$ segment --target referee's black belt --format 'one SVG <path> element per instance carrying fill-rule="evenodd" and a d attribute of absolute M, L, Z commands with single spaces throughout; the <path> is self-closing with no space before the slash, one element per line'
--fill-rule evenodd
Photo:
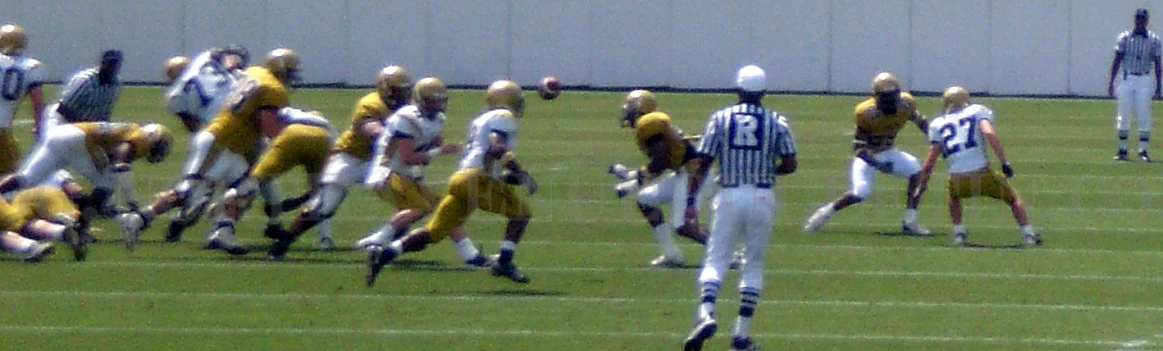
<path fill-rule="evenodd" d="M 1124 71 L 1124 78 L 1126 75 L 1137 76 L 1141 76 L 1146 75 L 1150 72 L 1146 72 L 1138 73 L 1128 72 Z"/>
<path fill-rule="evenodd" d="M 751 185 L 761 189 L 768 189 L 772 188 L 772 184 L 736 184 L 734 185 L 724 185 L 721 187 L 726 188 L 737 188 L 742 186 Z"/>

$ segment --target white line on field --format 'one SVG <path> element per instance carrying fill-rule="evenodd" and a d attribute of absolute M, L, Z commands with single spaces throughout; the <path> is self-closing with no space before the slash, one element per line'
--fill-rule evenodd
<path fill-rule="evenodd" d="M 305 299 L 320 300 L 397 300 L 438 301 L 505 301 L 528 302 L 577 303 L 665 303 L 690 304 L 695 298 L 629 298 L 605 297 L 536 296 L 464 295 L 427 295 L 371 294 L 243 293 L 199 292 L 112 291 L 47 291 L 25 290 L 0 290 L 0 296 L 27 297 L 70 297 L 115 299 L 130 298 L 185 299 L 269 300 Z M 1021 309 L 1071 311 L 1127 312 L 1163 312 L 1163 307 L 1146 306 L 1088 305 L 1053 304 L 973 303 L 926 301 L 863 301 L 841 300 L 762 300 L 763 305 L 815 306 L 844 308 L 855 307 L 929 309 L 961 308 L 966 309 Z"/>
<path fill-rule="evenodd" d="M 628 331 L 522 330 L 454 329 L 354 329 L 332 328 L 240 328 L 200 327 L 112 327 L 0 325 L 0 331 L 30 333 L 78 333 L 101 334 L 203 334 L 226 335 L 267 335 L 272 334 L 295 335 L 360 336 L 442 336 L 455 335 L 534 338 L 570 337 L 635 338 L 658 338 L 677 339 L 685 337 L 684 333 L 661 331 Z M 1123 345 L 1120 341 L 1073 339 L 985 337 L 871 334 L 754 333 L 752 337 L 768 339 L 844 340 L 924 343 L 987 344 L 1028 344 L 1114 346 Z"/>
<path fill-rule="evenodd" d="M 1087 274 L 1047 274 L 1023 273 L 954 272 L 892 271 L 821 269 L 766 269 L 765 276 L 837 276 L 941 278 L 995 279 L 1098 281 L 1163 282 L 1163 277 L 1143 276 L 1130 276 Z M 97 266 L 102 267 L 139 267 L 177 269 L 205 268 L 212 269 L 257 268 L 281 269 L 296 268 L 319 268 L 352 270 L 360 266 L 348 262 L 322 263 L 297 262 L 292 265 L 275 263 L 233 262 L 146 261 L 100 261 L 86 263 L 77 267 Z M 522 270 L 532 272 L 578 273 L 655 273 L 668 271 L 663 269 L 647 267 L 604 267 L 545 266 L 541 267 L 523 267 Z M 689 272 L 689 270 L 669 270 L 673 272 Z"/>
<path fill-rule="evenodd" d="M 904 251 L 919 252 L 936 252 L 945 253 L 958 251 L 965 252 L 973 252 L 960 247 L 944 246 L 940 247 L 922 246 L 876 246 L 842 245 L 790 244 L 770 244 L 767 249 L 769 253 L 775 250 L 814 250 L 837 251 L 881 251 L 900 252 Z M 1026 250 L 1024 254 L 1050 253 L 1057 254 L 1107 254 L 1130 255 L 1163 255 L 1162 251 L 1126 250 L 1128 251 L 1092 249 L 1058 249 L 1041 247 L 1033 250 Z M 596 241 L 548 241 L 530 240 L 521 242 L 521 245 L 566 246 L 600 246 L 604 247 L 631 246 L 638 246 L 655 247 L 659 244 L 652 242 L 618 242 Z M 693 243 L 677 244 L 682 247 L 693 247 L 702 248 L 702 245 Z"/>

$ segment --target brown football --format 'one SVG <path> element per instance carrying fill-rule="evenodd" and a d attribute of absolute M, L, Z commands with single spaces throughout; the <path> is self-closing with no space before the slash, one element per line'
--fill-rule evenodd
<path fill-rule="evenodd" d="M 552 100 L 558 97 L 561 93 L 561 83 L 557 78 L 550 76 L 542 79 L 538 87 L 538 92 L 541 98 L 545 100 Z"/>

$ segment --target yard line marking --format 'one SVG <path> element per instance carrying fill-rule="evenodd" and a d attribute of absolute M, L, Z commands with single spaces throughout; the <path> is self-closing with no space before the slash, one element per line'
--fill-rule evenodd
<path fill-rule="evenodd" d="M 337 299 L 346 300 L 420 300 L 443 301 L 504 301 L 570 303 L 663 303 L 690 304 L 696 298 L 645 298 L 536 296 L 457 295 L 357 294 L 256 293 L 190 292 L 122 291 L 50 291 L 28 290 L 0 290 L 0 296 L 30 297 L 136 298 L 181 299 L 273 300 L 300 299 L 329 300 Z M 762 300 L 763 304 L 800 306 L 900 308 L 929 309 L 957 308 L 972 309 L 1022 309 L 1068 311 L 1131 312 L 1163 312 L 1163 307 L 1149 306 L 1089 305 L 1055 304 L 975 303 L 926 301 L 867 301 L 845 300 Z"/>
<path fill-rule="evenodd" d="M 246 335 L 280 334 L 287 335 L 320 335 L 337 336 L 342 335 L 365 336 L 444 336 L 449 335 L 494 336 L 533 338 L 570 337 L 658 338 L 676 339 L 685 338 L 685 333 L 662 331 L 598 331 L 552 330 L 427 329 L 356 329 L 334 328 L 233 328 L 211 327 L 115 327 L 0 325 L 0 331 L 30 333 L 78 333 L 101 334 L 191 334 Z M 1123 341 L 1075 339 L 944 336 L 875 334 L 824 334 L 802 333 L 753 333 L 752 337 L 768 339 L 845 340 L 870 341 L 887 341 L 921 343 L 1000 344 L 1028 344 L 1114 346 L 1122 345 Z"/>
<path fill-rule="evenodd" d="M 903 251 L 932 252 L 974 252 L 961 247 L 943 246 L 939 247 L 927 246 L 875 246 L 841 245 L 801 244 L 772 244 L 768 246 L 768 252 L 774 249 L 790 250 L 795 249 L 849 251 L 887 251 L 898 252 Z M 1061 254 L 1108 254 L 1131 255 L 1163 255 L 1163 251 L 1127 250 L 1128 251 L 1095 249 L 1060 249 L 1040 247 L 1036 249 L 1023 250 L 1024 254 L 1048 253 Z M 572 246 L 638 246 L 655 247 L 659 244 L 652 242 L 618 242 L 596 241 L 553 241 L 531 240 L 521 242 L 522 245 L 538 245 L 551 246 L 555 245 Z M 704 245 L 693 243 L 676 244 L 681 247 L 702 248 Z"/>
<path fill-rule="evenodd" d="M 802 275 L 817 276 L 911 277 L 940 278 L 1054 280 L 1099 281 L 1163 282 L 1163 277 L 1084 274 L 993 273 L 983 272 L 954 272 L 895 271 L 817 269 L 766 269 L 764 276 L 798 276 Z M 313 263 L 297 262 L 293 264 L 236 262 L 180 262 L 136 261 L 102 261 L 85 263 L 76 267 L 98 266 L 107 267 L 190 268 L 230 269 L 235 268 L 264 268 L 277 269 L 300 268 L 323 268 L 350 270 L 361 265 L 348 261 L 336 261 L 332 263 Z M 543 266 L 541 267 L 522 267 L 523 271 L 570 273 L 636 273 L 659 272 L 690 272 L 694 270 L 669 270 L 650 267 L 599 267 Z M 448 269 L 455 269 L 454 265 Z"/>

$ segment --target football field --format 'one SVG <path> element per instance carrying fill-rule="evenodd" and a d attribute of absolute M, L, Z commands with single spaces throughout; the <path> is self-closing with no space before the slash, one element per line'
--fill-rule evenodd
<path fill-rule="evenodd" d="M 607 166 L 618 161 L 637 166 L 645 160 L 634 146 L 632 130 L 618 128 L 623 93 L 566 91 L 558 100 L 542 101 L 530 92 L 516 155 L 541 185 L 531 200 L 535 215 L 515 260 L 533 282 L 524 286 L 464 267 L 450 244 L 442 242 L 386 267 L 374 289 L 363 286 L 366 255 L 356 250 L 317 251 L 314 232 L 306 233 L 284 263 L 266 262 L 261 210 L 254 210 L 239 226 L 239 239 L 256 250 L 243 258 L 202 249 L 206 221 L 188 231 L 180 244 L 162 241 L 168 218 L 156 221 L 133 253 L 121 247 L 119 230 L 109 220 L 97 223 L 99 239 L 86 262 L 73 262 L 65 244 L 43 264 L 25 264 L 6 254 L 0 263 L 0 350 L 78 350 L 678 350 L 694 319 L 701 246 L 682 240 L 689 269 L 657 269 L 647 264 L 659 251 L 632 198 L 616 199 Z M 777 223 L 767 255 L 766 283 L 752 329 L 759 347 L 769 350 L 1163 350 L 1163 163 L 1114 162 L 1113 100 L 977 99 L 995 110 L 998 132 L 1017 175 L 1011 181 L 1026 200 L 1033 225 L 1047 241 L 1044 247 L 1017 250 L 1021 238 L 1008 209 L 1000 201 L 968 200 L 965 218 L 973 248 L 952 248 L 942 161 L 921 205 L 921 222 L 936 234 L 933 238 L 899 237 L 906 181 L 879 174 L 869 201 L 839 213 L 818 234 L 804 235 L 799 228 L 814 209 L 845 192 L 851 159 L 852 109 L 864 96 L 769 96 L 764 103 L 787 116 L 799 147 L 799 171 L 778 181 Z M 127 87 L 115 112 L 115 119 L 163 121 L 176 131 L 177 147 L 164 164 L 135 164 L 139 200 L 176 182 L 187 135 L 164 109 L 160 87 Z M 333 220 L 337 244 L 346 248 L 395 210 L 356 186 Z M 735 100 L 725 94 L 659 94 L 660 105 L 687 133 L 699 133 L 708 113 Z M 352 105 L 366 90 L 298 89 L 292 95 L 293 105 L 322 110 L 339 130 L 348 128 Z M 483 108 L 482 92 L 453 91 L 449 103 L 446 140 L 459 141 L 470 118 Z M 497 250 L 505 222 L 497 215 L 479 212 L 466 224 L 471 237 L 490 254 Z M 733 271 L 719 299 L 720 334 L 709 341 L 708 349 L 726 350 L 738 300 Z M 922 159 L 928 147 L 923 134 L 910 125 L 897 137 L 901 148 Z M 440 193 L 456 159 L 448 156 L 434 160 L 426 179 Z M 305 178 L 298 169 L 282 181 L 285 196 L 302 190 Z M 935 113 L 940 99 L 920 98 L 921 112 Z M 1163 157 L 1163 136 L 1156 136 L 1155 157 Z M 25 122 L 18 133 L 27 146 L 30 126 Z"/>

